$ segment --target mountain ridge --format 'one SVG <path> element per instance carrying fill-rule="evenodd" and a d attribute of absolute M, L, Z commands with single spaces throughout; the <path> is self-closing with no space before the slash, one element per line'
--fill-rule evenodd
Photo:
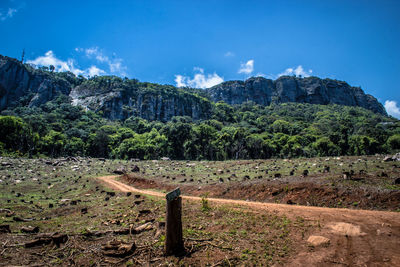
<path fill-rule="evenodd" d="M 359 106 L 371 110 L 376 113 L 387 115 L 383 106 L 371 95 L 365 94 L 360 87 L 353 87 L 342 81 L 327 79 L 322 79 L 314 76 L 303 78 L 288 76 L 282 76 L 275 80 L 268 79 L 261 77 L 252 77 L 244 81 L 237 80 L 224 82 L 208 89 L 206 89 L 214 102 L 223 101 L 229 104 L 240 104 L 244 102 L 249 98 L 256 103 L 264 106 L 273 103 L 282 103 L 291 102 L 317 104 L 327 105 L 328 104 L 336 104 L 350 106 Z"/>
<path fill-rule="evenodd" d="M 77 77 L 70 72 L 52 72 L 36 68 L 12 58 L 0 55 L 0 111 L 17 106 L 39 106 L 62 94 L 70 97 L 73 105 L 78 105 L 96 112 L 101 111 L 104 117 L 113 120 L 122 120 L 134 116 L 150 120 L 168 121 L 175 116 L 188 116 L 196 120 L 209 119 L 214 103 L 223 101 L 230 105 L 240 104 L 250 101 L 260 105 L 267 106 L 273 103 L 277 104 L 291 102 L 317 104 L 335 104 L 361 107 L 383 115 L 388 116 L 383 106 L 371 95 L 367 94 L 359 87 L 353 87 L 342 81 L 312 77 L 303 78 L 288 76 L 283 76 L 275 80 L 268 79 L 261 77 L 253 77 L 243 81 L 227 81 L 207 89 L 180 88 L 170 85 L 163 85 L 113 76 L 100 76 L 87 79 L 81 76 Z"/>

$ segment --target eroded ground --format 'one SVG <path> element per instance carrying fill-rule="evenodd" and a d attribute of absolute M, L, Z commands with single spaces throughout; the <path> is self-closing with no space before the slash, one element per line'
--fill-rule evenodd
<path fill-rule="evenodd" d="M 149 264 L 155 266 L 188 264 L 205 266 L 232 265 L 345 265 L 392 266 L 400 263 L 396 250 L 400 245 L 400 213 L 357 210 L 363 209 L 400 211 L 399 185 L 394 184 L 400 173 L 399 162 L 383 162 L 381 157 L 347 157 L 285 160 L 208 162 L 164 161 L 118 161 L 74 158 L 49 160 L 45 159 L 30 160 L 2 158 L 0 169 L 0 225 L 9 225 L 11 233 L 0 233 L 0 265 L 52 266 L 57 265 L 139 265 Z M 163 253 L 164 240 L 165 202 L 163 198 L 135 192 L 133 187 L 122 191 L 110 188 L 110 184 L 100 181 L 96 178 L 110 175 L 117 169 L 127 171 L 129 175 L 117 179 L 138 188 L 150 188 L 160 193 L 180 186 L 184 194 L 203 197 L 185 200 L 183 207 L 183 223 L 186 254 L 180 257 L 165 257 Z M 283 205 L 246 202 L 216 202 L 213 197 L 232 199 L 291 204 Z M 110 243 L 127 252 L 121 256 L 109 249 Z M 316 208 L 298 205 L 350 208 L 354 210 Z M 39 226 L 39 233 L 23 233 L 35 227 Z M 39 241 L 43 243 L 31 247 L 33 241 Z M 116 240 L 124 242 L 109 243 Z"/>

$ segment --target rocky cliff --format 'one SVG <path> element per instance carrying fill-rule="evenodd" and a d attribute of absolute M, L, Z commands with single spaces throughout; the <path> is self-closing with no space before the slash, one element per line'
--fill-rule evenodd
<path fill-rule="evenodd" d="M 70 95 L 73 104 L 82 106 L 89 110 L 102 111 L 104 116 L 112 120 L 119 119 L 123 120 L 131 116 L 140 117 L 151 121 L 156 120 L 165 122 L 170 120 L 173 116 L 189 116 L 195 120 L 206 119 L 211 116 L 212 104 L 209 100 L 194 93 L 179 89 L 169 85 L 161 85 L 149 83 L 141 83 L 136 80 L 123 80 L 117 77 L 99 77 L 94 80 L 88 80 L 77 86 L 71 90 Z"/>
<path fill-rule="evenodd" d="M 88 79 L 77 77 L 70 72 L 58 73 L 37 69 L 27 64 L 22 64 L 18 60 L 0 55 L 0 111 L 18 106 L 38 106 L 54 99 L 61 94 L 69 96 L 73 104 L 82 106 L 88 110 L 102 112 L 103 116 L 112 120 L 119 119 L 123 120 L 131 116 L 138 116 L 148 120 L 168 121 L 174 116 L 189 116 L 196 120 L 209 118 L 212 110 L 212 103 L 206 98 L 200 96 L 194 91 L 179 89 L 172 86 L 138 82 L 137 80 L 122 79 L 114 76 L 105 76 Z"/>
<path fill-rule="evenodd" d="M 229 104 L 239 104 L 248 101 L 252 101 L 261 105 L 268 105 L 272 103 L 277 103 L 294 102 L 326 105 L 327 104 L 335 104 L 351 106 L 357 106 L 374 111 L 376 113 L 387 115 L 383 106 L 372 96 L 364 93 L 362 89 L 358 87 L 352 87 L 345 82 L 328 79 L 322 79 L 315 77 L 302 78 L 287 76 L 283 76 L 274 81 L 260 77 L 254 77 L 244 81 L 231 81 L 225 82 L 208 89 L 207 90 L 211 100 L 215 102 L 219 101 L 223 101 Z"/>
<path fill-rule="evenodd" d="M 47 102 L 55 97 L 60 93 L 68 95 L 72 86 L 67 80 L 59 78 L 56 76 L 49 73 L 37 70 L 27 65 L 21 64 L 18 60 L 0 55 L 0 110 L 19 105 L 37 106 Z"/>
<path fill-rule="evenodd" d="M 195 89 L 183 89 L 168 85 L 162 85 L 138 81 L 134 79 L 123 79 L 113 76 L 104 76 L 87 79 L 80 77 L 68 72 L 56 73 L 38 69 L 22 63 L 15 59 L 0 55 L 0 111 L 18 106 L 39 106 L 55 98 L 61 94 L 71 97 L 72 104 L 82 106 L 86 109 L 102 113 L 104 117 L 114 120 L 118 119 L 123 120 L 131 116 L 137 116 L 149 120 L 169 121 L 173 116 L 190 116 L 195 120 L 206 119 L 210 118 L 213 106 L 212 102 L 224 101 L 230 105 L 251 101 L 261 105 L 268 105 L 272 103 L 297 102 L 316 104 L 335 104 L 353 106 L 359 106 L 386 115 L 385 109 L 373 96 L 365 94 L 360 88 L 350 86 L 344 82 L 334 80 L 311 77 L 307 78 L 281 77 L 275 81 L 259 77 L 249 79 L 245 81 L 229 81 L 205 90 Z"/>

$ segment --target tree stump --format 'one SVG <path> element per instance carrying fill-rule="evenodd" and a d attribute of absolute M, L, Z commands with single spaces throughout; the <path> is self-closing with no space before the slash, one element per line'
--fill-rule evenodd
<path fill-rule="evenodd" d="M 184 248 L 182 228 L 182 220 L 181 216 L 182 210 L 182 199 L 179 195 L 181 194 L 179 188 L 167 194 L 166 199 L 167 197 L 166 210 L 166 236 L 165 249 L 166 255 L 174 255 L 178 256 L 184 254 Z"/>

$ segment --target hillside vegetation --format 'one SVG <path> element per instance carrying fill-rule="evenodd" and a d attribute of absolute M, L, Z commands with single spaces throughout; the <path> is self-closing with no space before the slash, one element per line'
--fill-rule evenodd
<path fill-rule="evenodd" d="M 208 102 L 210 115 L 210 119 L 194 120 L 188 116 L 174 116 L 169 122 L 149 121 L 139 117 L 130 117 L 125 120 L 108 120 L 102 116 L 103 111 L 94 112 L 71 104 L 71 98 L 61 93 L 57 98 L 37 107 L 29 107 L 22 105 L 2 111 L 0 118 L 0 155 L 17 156 L 86 156 L 125 159 L 133 158 L 146 159 L 157 159 L 163 157 L 169 157 L 173 159 L 210 160 L 303 157 L 340 155 L 361 155 L 397 152 L 400 148 L 400 121 L 362 108 L 337 105 L 321 105 L 293 103 L 275 104 L 263 106 L 250 102 L 232 106 L 222 102 L 215 103 Z"/>

